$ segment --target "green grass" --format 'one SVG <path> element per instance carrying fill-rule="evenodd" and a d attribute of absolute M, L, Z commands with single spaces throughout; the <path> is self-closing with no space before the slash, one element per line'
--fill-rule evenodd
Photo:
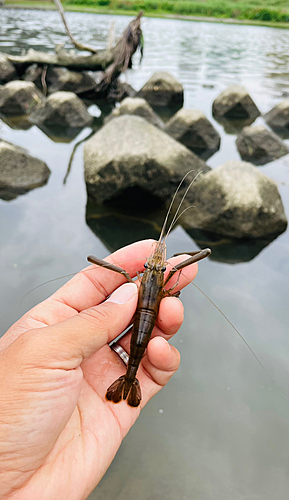
<path fill-rule="evenodd" d="M 167 15 L 175 17 L 182 16 L 211 17 L 211 18 L 224 19 L 239 20 L 254 24 L 278 25 L 284 27 L 289 27 L 289 0 L 246 0 L 243 2 L 240 0 L 63 0 L 64 8 L 68 10 L 104 12 L 102 13 L 122 13 L 133 14 L 142 10 L 147 15 L 157 16 L 161 17 Z M 45 1 L 41 2 L 20 0 L 6 0 L 6 6 L 17 4 L 20 8 L 20 6 L 50 7 L 52 3 Z"/>
<path fill-rule="evenodd" d="M 156 12 L 184 15 L 238 19 L 249 20 L 257 20 L 257 21 L 289 23 L 289 0 L 254 0 L 250 2 L 248 0 L 244 2 L 231 0 L 65 0 L 63 5 L 70 5 L 103 7 L 114 10 L 136 11 L 143 10 L 145 13 Z"/>

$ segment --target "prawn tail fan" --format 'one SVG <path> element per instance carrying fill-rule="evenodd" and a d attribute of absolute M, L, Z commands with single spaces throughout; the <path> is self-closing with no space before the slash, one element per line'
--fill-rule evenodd
<path fill-rule="evenodd" d="M 141 391 L 139 381 L 136 379 L 135 379 L 128 394 L 127 402 L 129 406 L 134 407 L 138 407 L 141 401 Z"/>
<path fill-rule="evenodd" d="M 134 407 L 138 407 L 140 403 L 141 399 L 141 391 L 139 382 L 136 378 L 133 382 L 126 380 L 125 376 L 122 376 L 115 381 L 111 385 L 107 390 L 106 395 L 106 399 L 115 403 L 119 403 L 123 399 L 127 399 L 128 406 Z M 129 382 L 129 388 L 127 386 Z"/>

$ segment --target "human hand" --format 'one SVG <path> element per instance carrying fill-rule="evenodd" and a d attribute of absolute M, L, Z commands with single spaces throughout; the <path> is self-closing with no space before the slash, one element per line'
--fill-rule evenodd
<path fill-rule="evenodd" d="M 123 276 L 107 269 L 91 266 L 87 270 L 79 273 L 56 293 L 24 315 L 0 340 L 0 376 L 1 380 L 0 407 L 0 499 L 11 500 L 76 500 L 85 499 L 104 475 L 123 439 L 139 415 L 142 407 L 166 384 L 179 366 L 179 352 L 166 342 L 179 330 L 183 317 L 183 309 L 180 301 L 172 297 L 164 298 L 161 303 L 157 323 L 138 372 L 143 398 L 139 408 L 130 408 L 125 401 L 115 405 L 105 400 L 106 389 L 117 378 L 126 372 L 124 366 L 107 344 L 116 337 L 129 325 L 136 309 L 137 299 L 137 289 L 135 284 L 126 283 Z M 124 267 L 132 277 L 143 270 L 143 265 L 151 250 L 152 240 L 146 240 L 121 249 L 107 259 Z M 195 277 L 198 268 L 195 264 L 186 268 L 186 277 L 182 276 L 175 291 L 179 290 Z M 129 352 L 129 333 L 119 343 Z M 171 259 L 174 263 L 182 261 L 184 256 Z"/>

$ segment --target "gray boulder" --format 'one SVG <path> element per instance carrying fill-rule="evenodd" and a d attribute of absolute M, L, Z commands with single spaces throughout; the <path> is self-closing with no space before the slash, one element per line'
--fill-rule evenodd
<path fill-rule="evenodd" d="M 94 78 L 88 72 L 75 72 L 63 67 L 49 67 L 45 75 L 45 80 L 49 93 L 53 93 L 59 91 L 64 91 L 73 92 L 76 94 L 81 94 L 95 89 L 97 84 Z M 24 81 L 32 81 L 39 89 L 43 90 L 43 81 L 42 83 L 43 68 L 35 64 L 26 69 L 24 77 Z"/>
<path fill-rule="evenodd" d="M 44 162 L 32 156 L 24 149 L 2 140 L 0 140 L 0 197 L 5 200 L 10 200 L 33 189 L 41 186 L 47 183 L 49 177 L 51 172 Z"/>
<path fill-rule="evenodd" d="M 156 107 L 173 106 L 177 105 L 181 107 L 183 105 L 184 93 L 183 87 L 170 73 L 166 72 L 159 71 L 154 73 L 137 94 L 137 97 L 142 97 L 147 100 L 152 107 Z"/>
<path fill-rule="evenodd" d="M 159 129 L 150 124 L 141 117 L 124 115 L 110 121 L 84 144 L 84 155 L 85 177 L 88 193 L 96 203 L 100 204 L 104 202 L 111 201 L 118 198 L 121 204 L 128 199 L 129 193 L 134 197 L 137 192 L 139 196 L 139 205 L 146 194 L 156 198 L 160 202 L 167 203 L 171 197 L 183 176 L 190 170 L 194 170 L 194 177 L 200 170 L 206 172 L 211 169 L 199 158 L 186 148 Z"/>
<path fill-rule="evenodd" d="M 283 232 L 287 226 L 287 221 L 280 195 L 276 183 L 251 164 L 235 160 L 231 160 L 204 175 L 195 185 L 191 193 L 190 201 L 197 207 L 192 211 L 187 211 L 182 218 L 182 225 L 186 228 L 196 228 L 236 238 L 257 238 Z"/>
<path fill-rule="evenodd" d="M 9 82 L 1 88 L 0 95 L 0 112 L 4 115 L 15 116 L 28 115 L 38 106 L 39 106 L 44 99 L 44 95 L 39 91 L 33 83 L 29 82 L 15 80 L 10 82 Z"/>
<path fill-rule="evenodd" d="M 284 99 L 268 112 L 264 117 L 269 126 L 275 130 L 279 132 L 285 132 L 289 136 L 289 99 Z"/>
<path fill-rule="evenodd" d="M 8 82 L 17 78 L 17 73 L 13 65 L 7 58 L 4 54 L 0 53 L 0 84 L 4 84 Z"/>
<path fill-rule="evenodd" d="M 91 124 L 93 120 L 93 118 L 88 112 L 83 102 L 74 93 L 61 91 L 53 94 L 46 99 L 35 111 L 29 118 L 32 122 L 41 128 L 44 127 L 56 127 L 73 129 L 74 128 L 80 129 Z"/>
<path fill-rule="evenodd" d="M 260 114 L 260 112 L 247 91 L 246 88 L 238 85 L 232 85 L 220 94 L 213 102 L 213 115 L 218 118 L 229 120 L 247 120 L 252 123 Z"/>
<path fill-rule="evenodd" d="M 190 110 L 182 108 L 166 123 L 165 131 L 175 139 L 179 141 L 198 155 L 205 159 L 207 159 L 219 149 L 221 140 L 220 135 L 206 117 L 202 111 L 198 110 Z"/>
<path fill-rule="evenodd" d="M 164 128 L 164 123 L 157 115 L 153 110 L 146 100 L 142 98 L 133 98 L 127 97 L 121 102 L 119 107 L 115 108 L 111 113 L 111 114 L 106 117 L 105 122 L 106 123 L 112 119 L 118 117 L 122 115 L 132 115 L 139 116 L 145 119 L 150 123 L 155 126 L 160 128 Z"/>
<path fill-rule="evenodd" d="M 253 126 L 245 127 L 236 139 L 236 144 L 242 159 L 250 161 L 257 165 L 262 165 L 279 158 L 289 153 L 289 150 L 285 144 L 271 131 L 261 124 L 257 126 Z"/>

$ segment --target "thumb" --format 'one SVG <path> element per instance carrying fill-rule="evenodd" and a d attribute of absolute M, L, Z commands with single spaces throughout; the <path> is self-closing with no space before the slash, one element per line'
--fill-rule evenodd
<path fill-rule="evenodd" d="M 29 357 L 29 363 L 45 366 L 50 368 L 71 369 L 75 368 L 80 365 L 83 360 L 110 342 L 124 331 L 130 323 L 134 314 L 136 308 L 138 295 L 136 285 L 132 283 L 127 283 L 118 288 L 106 301 L 97 306 L 84 310 L 75 316 L 57 324 L 39 329 L 30 331 L 20 336 L 15 342 L 21 341 L 26 343 L 26 352 Z"/>

